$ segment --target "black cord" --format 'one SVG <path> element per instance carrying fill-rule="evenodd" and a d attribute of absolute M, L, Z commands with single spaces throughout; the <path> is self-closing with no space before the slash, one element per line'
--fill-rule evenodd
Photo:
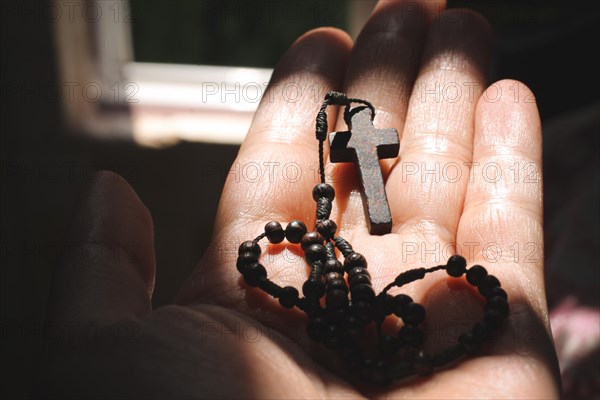
<path fill-rule="evenodd" d="M 372 104 L 368 101 L 356 98 L 349 98 L 343 93 L 331 91 L 326 94 L 324 101 L 321 106 L 316 118 L 316 137 L 319 142 L 319 168 L 321 183 L 325 183 L 324 156 L 324 141 L 327 139 L 328 125 L 326 110 L 329 105 L 345 106 L 344 115 L 344 119 L 347 125 L 350 126 L 350 107 L 351 103 L 358 103 L 367 106 L 371 112 L 371 119 L 373 120 L 375 116 L 375 110 Z"/>

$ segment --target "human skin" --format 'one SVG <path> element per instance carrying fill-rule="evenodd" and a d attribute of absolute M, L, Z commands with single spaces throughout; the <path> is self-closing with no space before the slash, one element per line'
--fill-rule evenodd
<path fill-rule="evenodd" d="M 56 326 L 124 327 L 125 337 L 102 342 L 75 339 L 49 345 L 42 359 L 37 390 L 40 394 L 73 397 L 322 398 L 557 398 L 560 392 L 560 379 L 549 325 L 544 285 L 541 156 L 541 127 L 534 97 L 524 84 L 504 79 L 485 89 L 492 34 L 486 20 L 469 10 L 442 11 L 444 5 L 409 3 L 380 1 L 355 43 L 343 31 L 323 27 L 302 35 L 280 60 L 235 162 L 282 166 L 293 162 L 302 173 L 301 179 L 241 179 L 231 174 L 225 184 L 216 219 L 212 244 L 182 288 L 175 304 L 152 310 L 151 299 L 155 278 L 152 216 L 125 179 L 103 171 L 91 185 L 73 222 L 70 238 L 83 249 L 94 246 L 109 250 L 92 259 L 83 257 L 84 251 L 72 251 L 57 266 L 47 321 Z M 463 253 L 470 264 L 481 264 L 499 278 L 508 295 L 512 313 L 495 339 L 478 357 L 468 358 L 429 376 L 376 388 L 344 370 L 330 352 L 305 336 L 306 317 L 299 310 L 283 310 L 275 300 L 244 283 L 235 267 L 237 244 L 257 236 L 269 220 L 285 223 L 298 218 L 313 227 L 315 206 L 311 196 L 317 159 L 314 119 L 324 95 L 331 89 L 370 101 L 376 109 L 375 127 L 397 127 L 402 142 L 398 159 L 381 161 L 393 223 L 392 233 L 382 236 L 368 235 L 354 164 L 327 166 L 336 191 L 332 215 L 342 236 L 367 258 L 376 293 L 403 270 L 442 263 L 424 249 L 444 249 L 444 254 Z M 429 348 L 448 346 L 448 339 L 435 333 L 434 320 L 442 326 L 481 319 L 481 303 L 464 282 L 439 272 L 402 290 L 426 306 Z M 307 272 L 296 244 L 264 247 L 271 255 L 265 264 L 273 281 L 300 288 Z M 329 124 L 336 130 L 348 129 L 338 114 L 329 109 Z M 452 166 L 452 176 L 435 177 L 422 171 L 435 171 L 436 166 Z M 490 242 L 504 250 L 499 258 L 490 253 Z M 527 164 L 527 180 L 513 172 Z M 289 87 L 299 88 L 301 94 L 290 101 Z M 117 249 L 128 257 L 110 257 Z M 495 171 L 482 170 L 491 163 Z"/>

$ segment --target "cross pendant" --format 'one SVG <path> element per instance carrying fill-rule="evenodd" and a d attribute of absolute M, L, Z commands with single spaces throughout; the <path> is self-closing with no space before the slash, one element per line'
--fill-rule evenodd
<path fill-rule="evenodd" d="M 370 234 L 375 235 L 381 235 L 391 232 L 392 220 L 384 185 L 379 159 L 392 158 L 397 157 L 399 152 L 399 142 L 397 130 L 393 128 L 381 129 L 376 129 L 373 125 L 371 118 L 371 111 L 365 107 L 357 107 L 349 112 L 352 114 L 348 131 L 333 132 L 329 135 L 330 151 L 330 161 L 334 163 L 343 162 L 356 162 L 358 166 L 363 204 Z"/>

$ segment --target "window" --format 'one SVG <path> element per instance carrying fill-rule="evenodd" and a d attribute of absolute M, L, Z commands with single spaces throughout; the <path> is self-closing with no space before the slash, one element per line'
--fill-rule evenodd
<path fill-rule="evenodd" d="M 51 13 L 57 15 L 56 36 L 63 87 L 69 95 L 63 96 L 67 120 L 75 132 L 105 138 L 121 138 L 152 146 L 159 146 L 183 140 L 225 143 L 241 143 L 269 79 L 274 65 L 293 40 L 306 30 L 320 26 L 336 26 L 355 34 L 366 20 L 375 1 L 366 0 L 294 1 L 197 0 L 153 1 L 134 0 L 66 1 L 53 2 Z"/>

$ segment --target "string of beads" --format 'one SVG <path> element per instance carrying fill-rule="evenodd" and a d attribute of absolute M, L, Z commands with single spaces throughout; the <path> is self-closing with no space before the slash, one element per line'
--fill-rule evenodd
<path fill-rule="evenodd" d="M 330 217 L 336 190 L 326 182 L 322 171 L 322 182 L 314 187 L 312 194 L 316 204 L 316 223 L 313 231 L 309 231 L 301 220 L 290 221 L 285 228 L 277 221 L 268 222 L 259 236 L 240 244 L 236 266 L 249 286 L 258 288 L 276 299 L 285 308 L 299 308 L 308 316 L 307 335 L 312 339 L 339 353 L 350 369 L 372 383 L 381 384 L 415 375 L 426 375 L 457 360 L 460 356 L 475 354 L 484 343 L 492 338 L 510 312 L 506 294 L 498 279 L 478 264 L 467 268 L 467 261 L 460 255 L 451 256 L 445 264 L 427 268 L 412 269 L 401 273 L 378 294 L 374 292 L 366 258 L 361 254 L 354 251 L 350 243 L 336 234 L 337 225 Z M 459 337 L 457 343 L 435 354 L 430 354 L 419 348 L 423 345 L 424 336 L 421 326 L 426 317 L 426 309 L 406 294 L 390 295 L 389 290 L 423 279 L 426 275 L 438 271 L 445 271 L 450 277 L 459 278 L 465 275 L 467 282 L 477 288 L 485 303 L 484 318 Z M 302 287 L 302 295 L 292 286 L 281 286 L 268 279 L 266 269 L 259 261 L 262 252 L 259 242 L 265 238 L 273 245 L 284 241 L 301 246 L 306 261 L 310 266 L 310 272 Z M 329 92 L 317 117 L 316 135 L 320 145 L 320 165 L 323 172 L 322 144 L 327 134 L 326 107 L 330 104 L 345 105 L 347 115 L 350 103 L 356 102 L 366 104 L 375 116 L 373 106 L 364 100 L 348 98 L 341 93 Z M 403 320 L 402 328 L 394 335 L 384 333 L 383 321 L 392 314 Z M 370 325 L 376 326 L 378 344 L 375 352 L 364 343 L 365 333 Z M 343 257 L 343 264 L 336 256 L 336 248 Z"/>

